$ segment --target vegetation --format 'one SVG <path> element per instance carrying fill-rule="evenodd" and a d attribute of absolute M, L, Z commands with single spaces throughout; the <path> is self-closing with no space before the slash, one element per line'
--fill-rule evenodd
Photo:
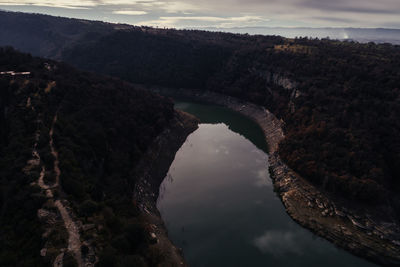
<path fill-rule="evenodd" d="M 0 11 L 0 42 L 2 46 L 11 46 L 20 50 L 29 52 L 35 56 L 39 56 L 57 58 L 61 49 L 66 48 L 76 41 L 87 38 L 90 39 L 107 34 L 113 31 L 114 25 L 101 22 L 89 22 L 82 20 L 72 19 L 35 14 L 36 15 L 17 12 Z"/>
<path fill-rule="evenodd" d="M 36 127 L 34 122 L 36 114 L 30 109 L 25 109 L 27 97 L 34 93 L 34 86 L 22 86 L 10 77 L 0 76 L 0 189 L 0 266 L 40 266 L 42 263 L 39 252 L 42 247 L 41 224 L 37 217 L 37 212 L 44 202 L 44 197 L 40 195 L 39 189 L 30 185 L 39 175 L 39 170 L 33 170 L 30 176 L 21 171 L 26 167 L 28 159 L 31 159 Z M 21 62 L 31 60 L 31 57 L 26 55 L 14 56 L 15 52 L 9 49 L 0 49 L 0 65 L 2 69 L 17 67 Z"/>
<path fill-rule="evenodd" d="M 95 70 L 101 73 L 117 76 L 123 79 L 148 84 L 160 84 L 175 87 L 192 87 L 199 88 L 204 87 L 208 77 L 219 70 L 222 66 L 222 62 L 229 54 L 231 50 L 209 44 L 189 42 L 183 38 L 172 38 L 167 36 L 151 35 L 138 31 L 119 31 L 111 35 L 103 38 L 93 43 L 89 42 L 86 46 L 79 47 L 65 52 L 63 57 L 70 58 L 69 62 L 88 70 Z M 101 58 L 97 54 L 99 50 L 103 51 Z M 84 57 L 80 56 L 83 54 L 87 55 Z"/>
<path fill-rule="evenodd" d="M 306 178 L 326 190 L 351 199 L 375 204 L 389 203 L 400 212 L 399 200 L 396 194 L 400 189 L 399 173 L 400 153 L 399 124 L 396 118 L 400 115 L 399 102 L 400 66 L 400 47 L 388 44 L 377 45 L 372 43 L 364 44 L 328 40 L 286 39 L 279 37 L 235 35 L 231 34 L 168 30 L 143 33 L 136 30 L 126 30 L 105 36 L 99 41 L 79 44 L 63 54 L 65 60 L 85 69 L 111 74 L 136 83 L 150 83 L 164 86 L 193 88 L 216 91 L 248 100 L 267 107 L 286 122 L 286 137 L 280 147 L 280 155 L 290 166 Z M 107 51 L 105 56 L 99 56 L 101 51 Z M 284 82 L 292 84 L 285 88 Z"/>
<path fill-rule="evenodd" d="M 32 26 L 43 22 L 49 28 L 49 20 L 56 22 L 48 31 L 53 37 L 32 38 L 25 30 L 14 31 L 12 41 L 27 51 L 45 54 L 70 63 L 82 69 L 113 75 L 131 82 L 173 87 L 215 91 L 234 96 L 265 106 L 285 121 L 286 137 L 280 145 L 279 153 L 289 166 L 324 190 L 360 203 L 391 205 L 400 216 L 400 121 L 400 47 L 389 44 L 342 42 L 330 40 L 290 39 L 274 36 L 253 36 L 193 31 L 162 30 L 149 28 L 86 22 L 62 19 L 45 16 L 7 14 L 0 25 L 9 25 L 21 16 L 28 16 Z M 119 80 L 103 78 L 92 74 L 78 72 L 62 64 L 50 63 L 57 66 L 50 71 L 44 67 L 44 61 L 7 50 L 2 50 L 0 65 L 5 69 L 31 70 L 33 75 L 28 84 L 18 83 L 7 77 L 1 79 L 0 119 L 1 165 L 1 241 L 2 249 L 4 265 L 10 265 L 23 253 L 36 264 L 39 260 L 37 253 L 39 239 L 34 211 L 43 204 L 34 187 L 28 185 L 35 178 L 22 175 L 21 170 L 29 158 L 36 126 L 32 123 L 38 112 L 45 114 L 43 129 L 49 129 L 53 117 L 58 109 L 59 121 L 56 126 L 55 142 L 60 153 L 63 188 L 72 202 L 77 213 L 86 222 L 94 220 L 101 224 L 99 237 L 96 241 L 102 249 L 100 265 L 149 264 L 148 240 L 141 220 L 129 197 L 135 182 L 134 165 L 157 134 L 166 126 L 173 115 L 172 104 Z M 26 96 L 41 95 L 36 111 L 25 110 Z M 51 166 L 51 156 L 46 146 L 48 137 L 44 135 L 40 142 L 46 165 Z M 30 39 L 31 46 L 22 46 L 24 40 Z M 60 43 L 46 46 L 48 39 Z M 13 229 L 17 221 L 23 230 Z M 0 33 L 9 36 L 7 30 L 0 28 Z M 76 28 L 77 34 L 68 34 Z M 36 47 L 45 47 L 39 52 Z"/>
<path fill-rule="evenodd" d="M 278 62 L 279 54 L 270 56 L 277 66 L 290 72 L 301 81 L 299 88 L 303 95 L 295 100 L 296 112 L 281 112 L 285 119 L 287 136 L 280 148 L 280 154 L 288 163 L 305 177 L 329 190 L 351 198 L 374 203 L 390 201 L 400 212 L 399 201 L 396 196 L 400 189 L 399 170 L 400 156 L 400 124 L 396 119 L 400 114 L 399 88 L 400 76 L 400 47 L 385 45 L 346 43 L 323 41 L 297 40 L 298 43 L 317 49 L 312 56 L 306 56 L 289 54 L 282 62 Z"/>
<path fill-rule="evenodd" d="M 234 63 L 227 66 L 217 77 L 211 79 L 212 89 L 218 84 L 223 84 L 217 90 L 225 93 L 243 97 L 267 107 L 284 120 L 286 137 L 280 146 L 280 154 L 287 163 L 304 177 L 327 190 L 350 199 L 357 200 L 371 204 L 390 203 L 400 212 L 398 193 L 400 189 L 399 168 L 400 143 L 399 134 L 400 125 L 396 119 L 400 114 L 399 90 L 400 78 L 400 47 L 387 44 L 380 45 L 320 40 L 297 39 L 285 41 L 285 46 L 293 49 L 278 50 L 270 48 L 262 49 L 243 49 L 236 54 Z M 300 94 L 296 97 L 293 89 L 284 89 L 273 80 L 273 76 L 292 81 Z M 240 78 L 235 79 L 235 73 L 243 70 Z M 299 51 L 300 46 L 304 51 Z"/>
<path fill-rule="evenodd" d="M 39 252 L 44 247 L 43 232 L 43 224 L 38 220 L 37 211 L 44 205 L 49 205 L 40 189 L 31 183 L 38 180 L 40 169 L 36 168 L 27 175 L 22 171 L 27 165 L 27 161 L 32 158 L 32 152 L 36 129 L 42 132 L 37 148 L 43 156 L 42 160 L 51 175 L 53 159 L 49 151 L 48 133 L 56 113 L 58 117 L 54 135 L 56 149 L 59 153 L 62 191 L 58 193 L 66 196 L 71 203 L 75 213 L 84 224 L 94 224 L 93 230 L 82 233 L 100 253 L 99 266 L 126 266 L 135 261 L 147 267 L 162 262 L 162 255 L 152 249 L 147 223 L 142 217 L 132 198 L 134 188 L 138 178 L 135 172 L 135 168 L 142 155 L 153 141 L 168 125 L 174 114 L 173 105 L 169 100 L 138 89 L 127 83 L 116 79 L 102 77 L 92 74 L 79 72 L 63 64 L 32 57 L 15 51 L 10 48 L 0 49 L 0 70 L 22 70 L 31 72 L 30 77 L 4 75 L 0 76 L 1 90 L 0 106 L 1 122 L 0 134 L 1 138 L 0 155 L 1 199 L 0 236 L 1 241 L 0 258 L 0 266 L 42 266 L 48 264 L 49 257 L 41 257 Z M 54 247 L 66 247 L 63 229 L 51 232 L 47 241 L 52 243 Z M 75 266 L 76 262 L 68 253 L 64 258 L 64 265 Z M 88 253 L 88 248 L 82 247 L 82 253 Z M 46 90 L 48 84 L 52 84 L 52 90 Z M 158 255 L 159 262 L 154 262 L 155 255 Z M 42 122 L 37 123 L 38 117 Z"/>

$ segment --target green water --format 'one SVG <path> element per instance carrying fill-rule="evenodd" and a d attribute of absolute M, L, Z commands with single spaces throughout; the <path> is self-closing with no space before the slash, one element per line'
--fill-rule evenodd
<path fill-rule="evenodd" d="M 261 130 L 254 122 L 239 114 L 218 106 L 183 102 L 178 102 L 175 107 L 198 117 L 201 121 L 199 129 L 192 133 L 177 153 L 168 173 L 160 188 L 158 207 L 166 224 L 171 239 L 177 246 L 183 248 L 184 256 L 190 266 L 318 266 L 375 266 L 338 248 L 295 223 L 286 213 L 282 203 L 273 190 L 272 182 L 268 172 L 268 156 L 265 151 L 267 147 Z"/>
<path fill-rule="evenodd" d="M 244 136 L 260 149 L 267 152 L 267 144 L 265 138 L 261 129 L 258 124 L 249 119 L 241 114 L 220 106 L 196 103 L 188 102 L 181 102 L 175 102 L 175 108 L 179 109 L 194 115 L 201 120 L 201 124 L 214 124 L 223 123 L 228 126 L 230 130 L 243 136 Z"/>

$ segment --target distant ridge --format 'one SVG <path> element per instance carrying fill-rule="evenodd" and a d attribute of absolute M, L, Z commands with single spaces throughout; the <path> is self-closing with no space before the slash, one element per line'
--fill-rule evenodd
<path fill-rule="evenodd" d="M 289 38 L 301 37 L 324 38 L 328 37 L 332 39 L 355 41 L 363 43 L 373 42 L 378 43 L 390 43 L 400 45 L 400 29 L 374 28 L 342 28 L 330 27 L 320 28 L 298 27 L 245 27 L 223 28 L 208 27 L 203 30 L 239 33 L 243 34 L 247 33 L 253 35 L 259 34 L 264 35 L 278 35 Z"/>
<path fill-rule="evenodd" d="M 32 34 L 32 38 L 35 39 L 44 34 L 53 31 L 58 31 L 62 28 L 69 27 L 69 32 L 64 32 L 59 36 L 47 36 L 44 38 L 50 38 L 44 47 L 40 46 L 34 48 L 30 45 L 26 43 L 21 48 L 22 51 L 30 51 L 37 55 L 51 57 L 57 57 L 54 50 L 49 54 L 49 46 L 56 46 L 51 48 L 56 51 L 59 44 L 54 44 L 52 37 L 56 37 L 59 41 L 62 39 L 63 44 L 73 42 L 82 37 L 88 32 L 94 32 L 101 35 L 110 33 L 115 30 L 140 28 L 147 25 L 136 25 L 113 23 L 75 18 L 69 18 L 37 13 L 16 12 L 5 10 L 0 8 L 0 41 L 1 43 L 10 38 L 14 41 L 16 41 L 14 29 L 28 20 L 33 20 L 36 24 L 38 19 L 47 23 L 46 29 L 36 28 L 34 30 L 23 28 L 17 29 Z M 388 43 L 400 45 L 400 29 L 376 28 L 327 27 L 316 28 L 310 27 L 276 27 L 257 26 L 253 27 L 233 27 L 229 28 L 209 27 L 196 27 L 180 28 L 177 30 L 204 30 L 214 32 L 219 32 L 234 33 L 256 35 L 276 35 L 288 38 L 303 37 L 317 38 L 321 39 L 327 37 L 334 40 L 349 41 L 354 41 L 362 43 L 374 42 L 375 43 Z M 16 45 L 12 41 L 10 45 Z M 46 53 L 39 50 L 47 50 Z"/>

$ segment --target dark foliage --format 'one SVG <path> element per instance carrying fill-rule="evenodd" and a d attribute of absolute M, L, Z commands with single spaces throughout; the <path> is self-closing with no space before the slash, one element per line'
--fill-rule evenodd
<path fill-rule="evenodd" d="M 139 83 L 164 85 L 174 87 L 190 87 L 199 88 L 204 87 L 207 78 L 220 69 L 223 63 L 231 53 L 231 49 L 202 42 L 195 42 L 173 35 L 152 35 L 137 30 L 133 31 L 120 31 L 102 38 L 94 42 L 89 42 L 86 44 L 64 52 L 63 57 L 76 66 L 89 70 L 111 75 L 117 76 L 121 78 Z M 102 56 L 97 55 L 102 50 Z"/>
<path fill-rule="evenodd" d="M 350 199 L 374 204 L 389 203 L 400 213 L 400 201 L 398 195 L 400 188 L 400 102 L 400 47 L 388 44 L 364 44 L 327 40 L 289 39 L 273 36 L 253 36 L 193 31 L 161 30 L 143 27 L 125 27 L 123 31 L 117 31 L 118 26 L 107 32 L 94 30 L 94 24 L 88 23 L 87 31 L 72 43 L 66 39 L 55 54 L 79 68 L 111 74 L 135 83 L 145 83 L 176 87 L 185 87 L 217 91 L 266 106 L 285 121 L 286 138 L 280 145 L 280 154 L 289 166 L 320 187 Z M 156 121 L 157 117 L 135 117 L 135 121 L 123 120 L 110 130 L 108 120 L 99 126 L 99 121 L 109 117 L 115 118 L 115 112 L 130 112 L 116 107 L 113 95 L 99 82 L 93 82 L 79 75 L 71 79 L 77 83 L 69 89 L 68 81 L 56 82 L 63 91 L 70 91 L 72 95 L 58 96 L 57 104 L 64 98 L 64 103 L 60 109 L 60 122 L 57 127 L 57 144 L 66 165 L 63 186 L 78 203 L 90 200 L 98 203 L 97 209 L 108 213 L 106 223 L 113 229 L 119 229 L 124 223 L 116 212 L 128 200 L 118 196 L 105 200 L 104 195 L 108 187 L 124 192 L 129 189 L 123 180 L 117 179 L 110 173 L 110 169 L 120 169 L 124 177 L 129 177 L 129 170 L 124 167 L 131 160 L 137 159 L 148 141 L 140 138 L 132 145 L 113 138 L 120 130 L 123 137 L 130 133 L 124 125 L 138 122 L 145 127 L 145 120 Z M 127 251 L 136 245 L 130 244 L 126 235 L 112 233 L 116 247 Z M 297 98 L 292 89 L 283 89 L 281 79 L 294 81 L 300 93 Z M 102 91 L 108 98 L 96 95 L 95 90 L 80 92 L 79 83 Z M 1 142 L 11 144 L 12 138 L 3 130 L 0 134 Z M 0 123 L 11 132 L 13 128 L 1 112 Z M 77 209 L 84 215 L 95 212 L 85 204 Z M 124 97 L 130 89 L 120 82 L 122 89 L 119 97 Z M 51 30 L 59 34 L 67 31 L 58 25 Z M 114 247 L 104 254 L 105 261 L 110 260 Z M 111 144 L 118 148 L 113 154 L 106 154 Z M 17 36 L 23 40 L 31 38 L 23 31 Z M 47 106 L 54 113 L 57 107 L 50 102 Z M 92 114 L 96 120 L 85 119 L 84 114 Z M 139 259 L 136 257 L 126 257 L 127 262 Z M 96 110 L 102 105 L 108 106 L 107 110 Z M 2 93 L 5 99 L 12 97 L 7 93 Z M 13 145 L 18 148 L 26 147 L 19 143 Z M 150 136 L 158 131 L 152 128 Z M 8 18 L 3 24 L 11 25 Z M 165 123 L 161 119 L 159 128 Z"/>
<path fill-rule="evenodd" d="M 34 112 L 20 107 L 25 107 L 27 98 L 34 90 L 31 86 L 22 87 L 10 77 L 0 77 L 0 174 L 0 266 L 40 266 L 42 263 L 39 252 L 42 247 L 41 230 L 41 224 L 37 218 L 37 211 L 45 201 L 37 188 L 30 185 L 39 174 L 39 170 L 33 170 L 31 175 L 27 175 L 22 171 L 31 157 L 34 135 L 36 128 L 33 121 L 35 117 Z M 12 49 L 0 49 L 0 63 L 1 69 L 18 66 L 23 67 L 22 62 L 31 60 L 30 56 L 21 54 L 17 55 Z"/>
<path fill-rule="evenodd" d="M 399 117 L 400 47 L 387 44 L 364 44 L 326 40 L 295 39 L 291 40 L 278 37 L 233 35 L 217 33 L 166 30 L 143 33 L 128 31 L 105 36 L 100 43 L 94 42 L 77 45 L 64 54 L 65 60 L 70 61 L 80 67 L 111 74 L 134 82 L 159 84 L 165 86 L 194 88 L 211 90 L 245 99 L 267 107 L 285 120 L 287 136 L 280 147 L 280 154 L 289 165 L 309 180 L 327 190 L 349 198 L 371 203 L 391 203 L 394 207 L 399 202 L 395 193 L 399 191 L 400 159 Z M 279 79 L 294 81 L 301 96 L 295 97 L 292 89 L 284 89 Z M 99 53 L 109 49 L 111 54 L 104 56 Z M 187 61 L 177 58 L 178 51 Z M 112 62 L 111 67 L 105 66 L 107 61 Z M 192 65 L 188 67 L 189 60 Z"/>
<path fill-rule="evenodd" d="M 76 213 L 84 223 L 94 223 L 97 229 L 96 246 L 99 251 L 108 246 L 101 254 L 100 266 L 123 266 L 125 262 L 136 261 L 148 264 L 148 254 L 149 236 L 146 225 L 132 199 L 133 191 L 137 178 L 135 168 L 142 155 L 153 141 L 169 123 L 174 114 L 173 105 L 169 100 L 138 89 L 127 83 L 116 79 L 101 77 L 92 74 L 79 72 L 63 64 L 31 57 L 8 48 L 0 50 L 0 70 L 23 70 L 32 72 L 29 77 L 13 77 L 6 75 L 0 76 L 0 109 L 1 119 L 0 174 L 1 180 L 0 209 L 1 213 L 0 222 L 0 266 L 41 266 L 46 264 L 39 253 L 43 246 L 41 222 L 37 219 L 37 212 L 42 206 L 45 200 L 39 189 L 30 183 L 38 180 L 40 169 L 33 169 L 28 176 L 22 171 L 31 159 L 35 133 L 38 128 L 43 132 L 38 144 L 40 153 L 49 154 L 48 133 L 55 115 L 58 114 L 54 137 L 60 160 L 62 193 L 70 200 Z M 54 158 L 50 155 L 42 157 L 43 163 L 51 170 Z M 66 254 L 64 265 L 75 266 L 75 260 Z M 63 240 L 58 238 L 59 234 L 54 233 L 53 245 L 62 245 Z M 108 250 L 113 252 L 113 265 L 108 265 L 109 257 Z M 37 123 L 37 118 L 41 118 L 42 123 Z M 27 105 L 29 97 L 32 106 Z M 138 255 L 131 259 L 129 255 Z M 81 250 L 87 253 L 87 248 Z"/>
<path fill-rule="evenodd" d="M 0 11 L 0 46 L 12 46 L 22 51 L 27 51 L 34 55 L 55 58 L 59 57 L 60 50 L 69 46 L 77 40 L 88 38 L 92 40 L 97 37 L 112 32 L 114 25 L 101 22 L 90 22 L 83 20 L 72 19 L 35 14 L 36 15 L 16 12 Z"/>

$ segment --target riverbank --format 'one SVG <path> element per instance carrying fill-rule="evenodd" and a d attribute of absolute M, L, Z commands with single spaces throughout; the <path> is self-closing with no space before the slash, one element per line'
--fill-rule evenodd
<path fill-rule="evenodd" d="M 182 250 L 178 248 L 169 240 L 166 228 L 159 212 L 156 206 L 160 186 L 166 175 L 171 164 L 175 157 L 176 153 L 185 141 L 188 135 L 197 129 L 198 125 L 198 120 L 189 114 L 180 111 L 176 111 L 175 115 L 169 127 L 162 132 L 156 139 L 147 151 L 138 165 L 135 171 L 140 178 L 136 185 L 133 199 L 134 199 L 142 212 L 146 221 L 148 222 L 150 235 L 153 242 L 152 249 L 160 251 L 164 258 L 160 259 L 160 266 L 172 267 L 177 266 L 187 266 L 182 254 Z"/>
<path fill-rule="evenodd" d="M 283 126 L 284 122 L 278 119 L 270 112 L 262 107 L 231 97 L 211 92 L 205 92 L 183 89 L 174 89 L 158 88 L 152 90 L 163 95 L 182 97 L 224 106 L 242 114 L 257 122 L 262 129 L 269 147 L 269 156 L 270 172 L 273 179 L 275 189 L 281 198 L 288 214 L 298 223 L 332 242 L 338 246 L 347 250 L 354 254 L 382 265 L 398 265 L 400 261 L 400 228 L 391 217 L 391 211 L 384 207 L 370 207 L 359 205 L 350 202 L 330 195 L 320 190 L 301 177 L 288 167 L 280 158 L 277 151 L 279 142 L 284 138 Z"/>

